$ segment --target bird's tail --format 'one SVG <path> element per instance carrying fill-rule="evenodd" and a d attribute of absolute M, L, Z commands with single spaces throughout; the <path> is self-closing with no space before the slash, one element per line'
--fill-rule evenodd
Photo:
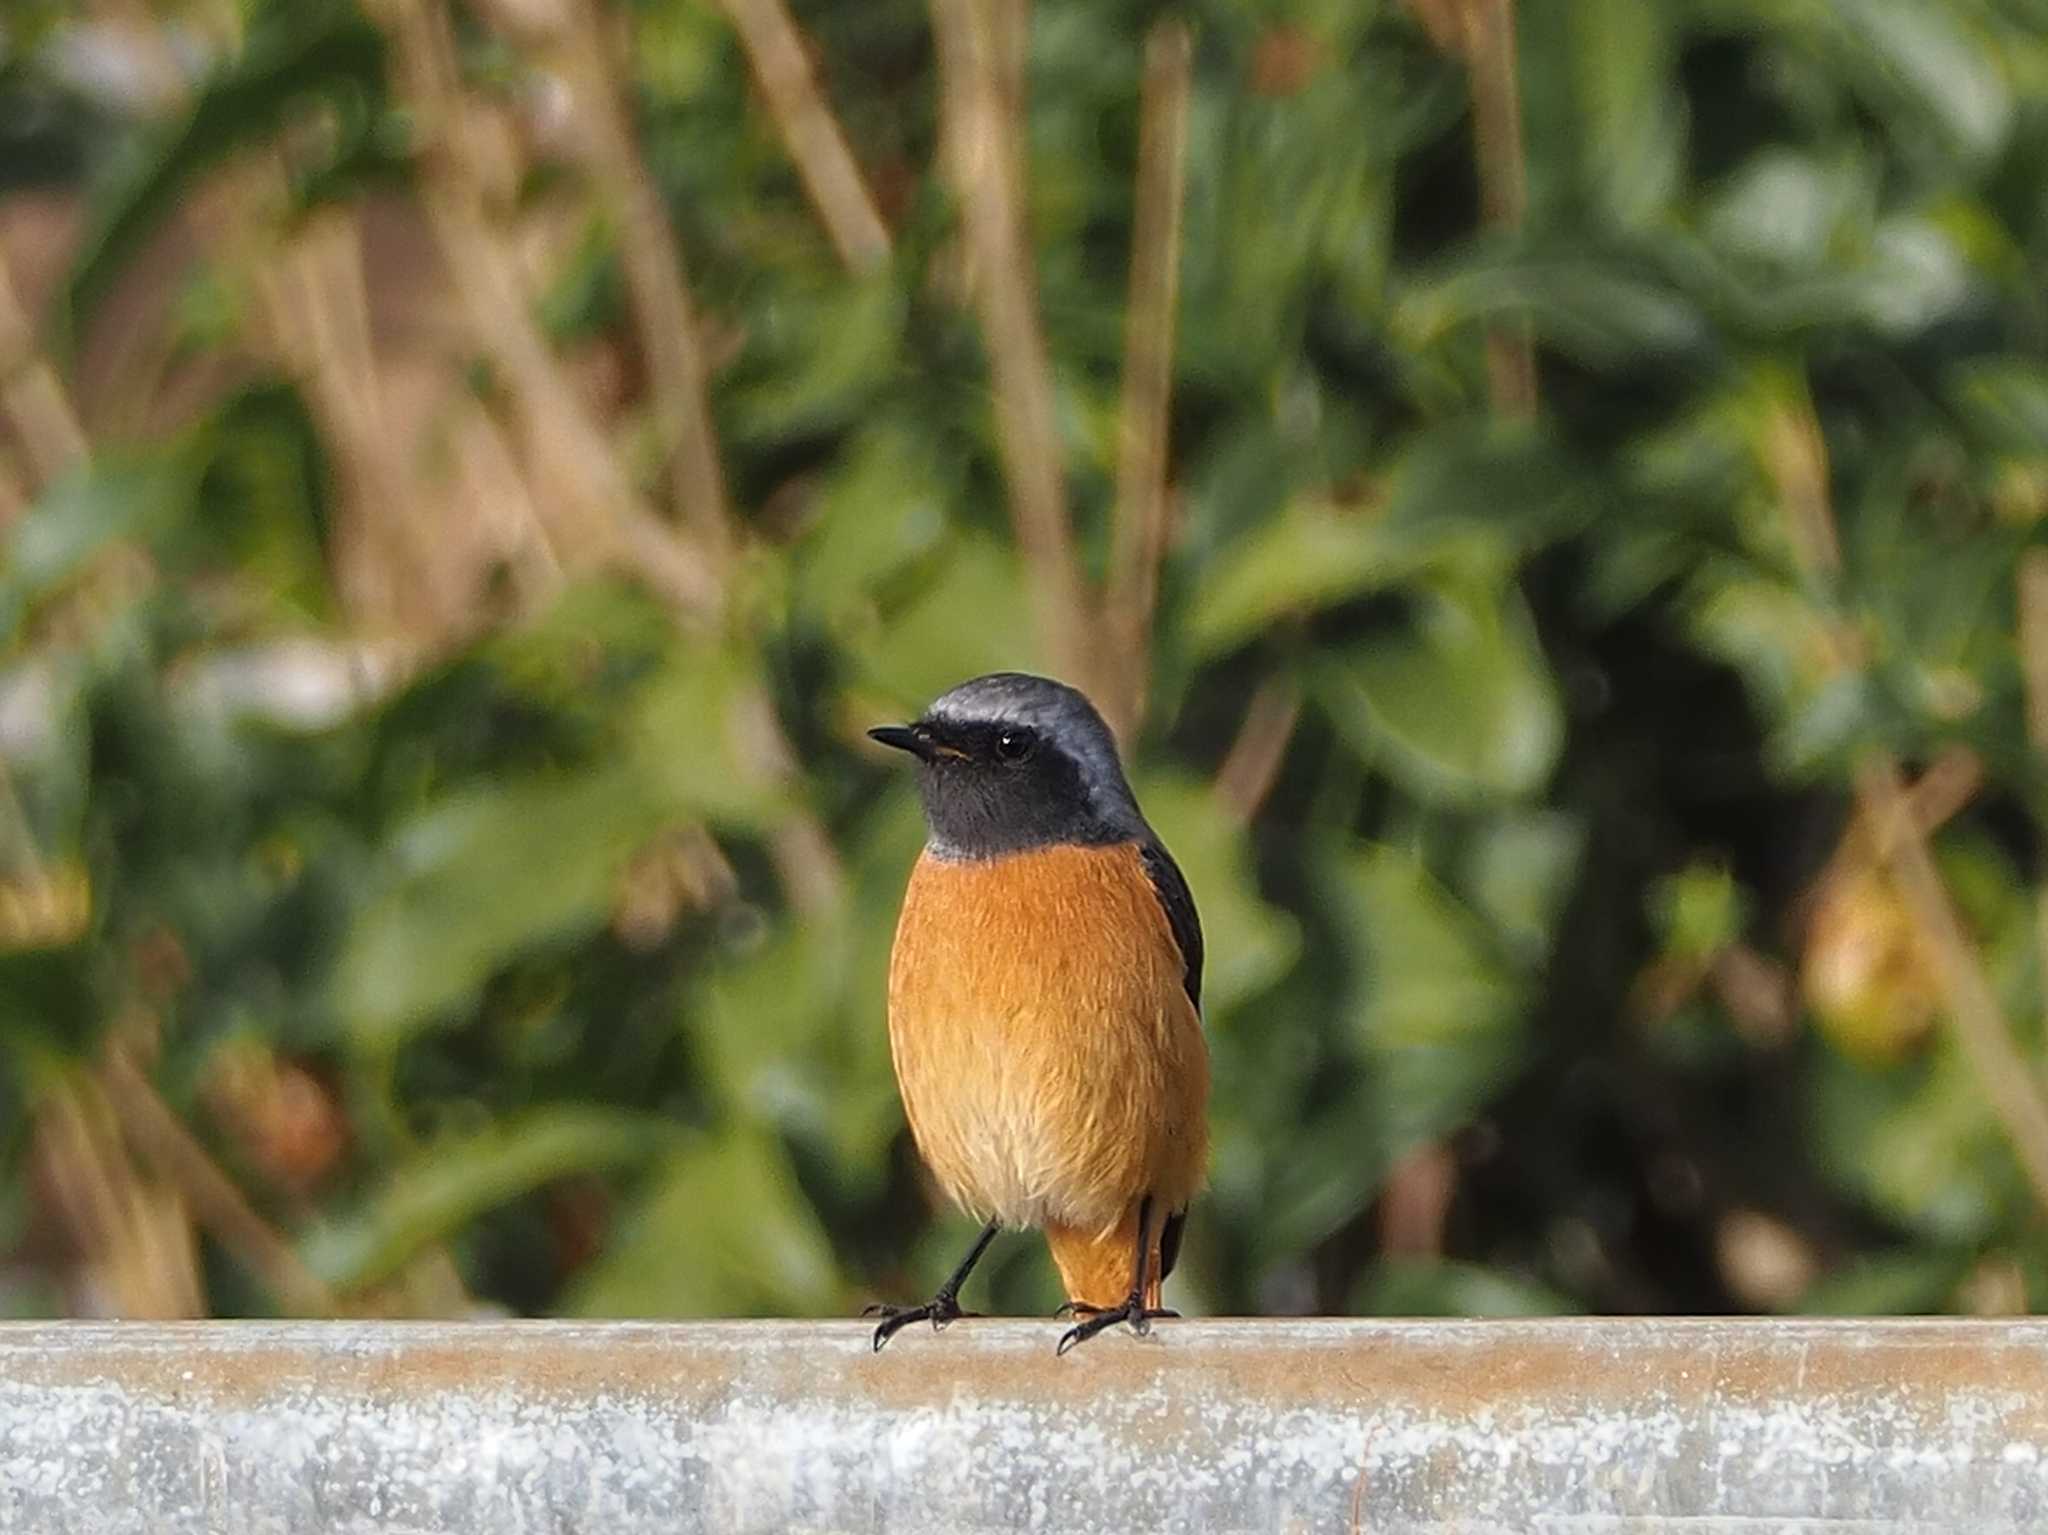
<path fill-rule="evenodd" d="M 1044 1232 L 1069 1301 L 1090 1307 L 1111 1308 L 1122 1305 L 1130 1293 L 1136 1254 L 1138 1211 L 1134 1205 L 1114 1228 L 1108 1231 L 1051 1225 Z M 1162 1302 L 1159 1243 L 1161 1221 L 1156 1214 L 1150 1223 L 1147 1275 L 1143 1306 L 1156 1310 Z"/>

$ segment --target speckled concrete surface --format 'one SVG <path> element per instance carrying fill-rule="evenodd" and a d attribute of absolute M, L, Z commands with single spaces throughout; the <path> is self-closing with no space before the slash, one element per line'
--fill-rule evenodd
<path fill-rule="evenodd" d="M 1053 1324 L 967 1321 L 940 1335 L 913 1329 L 875 1357 L 859 1324 L 0 1325 L 0 1530 L 102 1535 L 433 1531 L 443 1535 L 680 1532 L 1279 1531 L 1572 1535 L 1887 1535 L 2048 1530 L 2048 1322 L 1574 1322 L 1194 1322 L 1161 1324 L 1150 1341 L 1112 1335 L 1055 1360 Z"/>

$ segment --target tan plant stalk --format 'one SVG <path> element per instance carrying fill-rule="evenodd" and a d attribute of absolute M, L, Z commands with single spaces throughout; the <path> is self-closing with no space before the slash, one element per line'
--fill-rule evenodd
<path fill-rule="evenodd" d="M 1935 961 L 1947 1014 L 1963 1054 L 2040 1202 L 2048 1206 L 2048 1101 L 2035 1066 L 2018 1047 L 1980 956 L 1965 927 L 1936 864 L 1928 829 L 1892 752 L 1873 748 L 1854 774 L 1857 807 Z M 1764 457 L 1789 523 L 1792 544 L 1809 574 L 1830 583 L 1841 574 L 1840 541 L 1833 512 L 1825 441 L 1808 405 L 1785 405 L 1766 433 Z M 1848 636 L 1836 632 L 1830 639 L 1831 664 L 1845 671 L 1859 665 L 1859 649 Z"/>
<path fill-rule="evenodd" d="M 60 378 L 41 351 L 20 302 L 4 259 L 0 259 L 0 402 L 21 443 L 36 485 L 46 485 L 69 467 L 84 460 L 88 452 L 88 441 L 79 417 Z"/>
<path fill-rule="evenodd" d="M 1040 638 L 1051 665 L 1071 682 L 1101 694 L 1091 639 L 1091 615 L 1070 521 L 1049 354 L 1037 313 L 1033 259 L 1025 224 L 1021 132 L 1011 98 L 1022 87 L 1005 79 L 1003 59 L 1016 51 L 1019 0 L 932 0 L 951 176 L 961 210 L 971 267 L 971 289 L 989 355 L 997 430 L 1008 481 L 1011 518 L 1029 582 Z"/>
<path fill-rule="evenodd" d="M 1291 676 L 1275 676 L 1264 681 L 1254 694 L 1243 721 L 1217 773 L 1213 791 L 1232 817 L 1242 823 L 1254 819 L 1277 779 L 1302 706 L 1300 687 Z"/>
<path fill-rule="evenodd" d="M 531 442 L 574 504 L 574 521 L 556 523 L 558 548 L 585 565 L 624 561 L 671 603 L 683 624 L 700 635 L 714 633 L 725 617 L 730 559 L 737 541 L 717 464 L 700 374 L 683 412 L 702 451 L 687 475 L 692 536 L 681 540 L 636 494 L 603 432 L 568 384 L 540 330 L 517 262 L 487 221 L 460 127 L 465 104 L 446 16 L 436 0 L 376 0 L 376 14 L 397 44 L 401 89 L 415 102 L 437 145 L 424 174 L 422 195 L 456 286 L 467 302 L 474 342 L 498 369 Z M 654 298 L 636 313 L 644 345 L 654 349 L 670 344 L 655 333 L 665 302 L 687 302 L 678 267 L 665 280 L 651 270 L 658 254 L 674 250 L 665 217 L 634 148 L 617 83 L 602 85 L 610 146 L 596 156 L 615 178 L 631 179 L 644 197 L 637 233 L 621 231 L 629 266 L 644 269 L 635 293 Z M 844 891 L 844 872 L 826 831 L 810 811 L 797 808 L 771 841 L 779 877 L 800 912 L 836 906 Z M 741 695 L 733 728 L 744 758 L 740 767 L 786 787 L 797 784 L 795 761 L 766 692 L 750 687 Z M 560 41 L 559 17 L 545 6 L 522 12 L 521 36 Z M 602 51 L 581 56 L 580 69 L 609 68 Z M 695 479 L 708 461 L 712 478 Z"/>
<path fill-rule="evenodd" d="M 1186 180 L 1192 40 L 1185 22 L 1173 17 L 1156 24 L 1146 40 L 1135 189 L 1133 247 L 1125 323 L 1125 358 L 1120 416 L 1114 553 L 1105 616 L 1106 655 L 1117 658 L 1121 675 L 1110 703 L 1110 721 L 1128 741 L 1142 720 L 1149 680 L 1150 640 L 1160 570 L 1170 535 L 1170 507 L 1167 480 L 1172 371 L 1179 289 L 1182 212 Z"/>
<path fill-rule="evenodd" d="M 889 260 L 891 238 L 837 119 L 813 73 L 802 34 L 783 0 L 723 0 L 724 7 L 740 36 L 770 112 L 840 259 L 855 273 L 871 272 Z"/>
<path fill-rule="evenodd" d="M 715 581 L 722 585 L 737 543 L 709 402 L 704 342 L 684 273 L 683 260 L 658 191 L 640 155 L 613 50 L 614 20 L 603 0 L 584 0 L 576 21 L 563 36 L 564 58 L 588 127 L 590 168 L 601 196 L 617 223 L 620 250 L 641 350 L 651 379 L 653 415 L 668 462 L 674 512 L 701 550 Z"/>
<path fill-rule="evenodd" d="M 124 1134 L 161 1179 L 179 1191 L 196 1219 L 256 1275 L 288 1314 L 312 1317 L 335 1314 L 335 1298 L 327 1285 L 308 1269 L 291 1244 L 271 1227 L 158 1094 L 153 1084 L 118 1044 L 110 1049 L 99 1074 L 108 1097 L 120 1117 Z"/>
<path fill-rule="evenodd" d="M 1520 229 L 1526 213 L 1527 179 L 1515 34 L 1515 0 L 1462 0 L 1464 50 L 1470 75 L 1483 216 L 1490 227 L 1508 230 Z M 1487 353 L 1491 397 L 1497 414 L 1506 419 L 1528 419 L 1537 407 L 1537 385 L 1533 344 L 1526 323 L 1505 320 L 1488 334 Z"/>

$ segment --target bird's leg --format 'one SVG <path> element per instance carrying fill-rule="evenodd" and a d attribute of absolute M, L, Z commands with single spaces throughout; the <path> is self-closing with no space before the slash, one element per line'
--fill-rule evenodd
<path fill-rule="evenodd" d="M 917 1321 L 929 1319 L 935 1331 L 960 1318 L 978 1315 L 964 1310 L 958 1305 L 958 1292 L 1000 1230 L 1000 1223 L 992 1222 L 984 1227 L 969 1252 L 928 1302 L 917 1306 L 871 1305 L 863 1310 L 863 1315 L 882 1317 L 873 1337 L 873 1350 L 879 1352 L 895 1332 Z"/>
<path fill-rule="evenodd" d="M 1176 1318 L 1179 1314 L 1169 1309 L 1145 1306 L 1150 1258 L 1151 1215 L 1152 1199 L 1149 1195 L 1140 1200 L 1132 1288 L 1124 1303 L 1114 1307 L 1100 1307 L 1084 1302 L 1071 1301 L 1059 1309 L 1063 1312 L 1086 1318 L 1062 1335 L 1056 1351 L 1061 1356 L 1076 1346 L 1119 1322 L 1127 1322 L 1135 1334 L 1142 1336 L 1148 1333 L 1153 1319 Z"/>

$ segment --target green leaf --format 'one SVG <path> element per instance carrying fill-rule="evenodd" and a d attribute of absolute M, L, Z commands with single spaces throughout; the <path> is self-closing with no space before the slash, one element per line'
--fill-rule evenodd
<path fill-rule="evenodd" d="M 1882 220 L 1873 233 L 1872 258 L 1867 268 L 1857 274 L 1858 310 L 1875 331 L 1904 338 L 1958 314 L 1972 297 L 1976 279 L 1961 245 L 1953 234 L 1933 219 L 1900 217 Z"/>
<path fill-rule="evenodd" d="M 578 1280 L 565 1308 L 567 1314 L 588 1317 L 802 1316 L 837 1311 L 841 1292 L 828 1239 L 798 1188 L 787 1159 L 771 1139 L 735 1129 L 716 1138 L 695 1141 L 666 1160 L 606 1251 Z"/>
<path fill-rule="evenodd" d="M 1928 4 L 1925 0 L 1838 0 L 1815 11 L 1827 17 L 1829 35 L 1858 81 L 1900 132 L 1913 132 L 1903 120 L 1909 112 L 1933 129 L 1948 151 L 1971 161 L 1983 161 L 1995 154 L 2009 133 L 2014 113 L 2013 96 L 1997 45 L 1966 19 L 1966 7 Z"/>
<path fill-rule="evenodd" d="M 1815 1281 L 1800 1298 L 1796 1308 L 1798 1314 L 1855 1317 L 1940 1314 L 1948 1309 L 1949 1299 L 1976 1259 L 1970 1251 L 1935 1248 L 1878 1254 L 1859 1258 Z"/>
<path fill-rule="evenodd" d="M 1739 561 L 1707 560 L 1696 564 L 1686 602 L 1688 627 L 1696 647 L 1733 667 L 1742 677 L 1765 723 L 1780 728 L 1796 720 L 1835 676 L 1833 642 L 1827 619 L 1800 588 Z M 1827 732 L 1817 738 L 1825 745 Z"/>
<path fill-rule="evenodd" d="M 1287 1255 L 1308 1252 L 1368 1211 L 1396 1156 L 1415 1144 L 1413 1122 L 1400 1118 L 1383 1120 L 1381 1112 L 1388 1090 L 1386 1082 L 1374 1078 L 1335 1098 L 1322 1087 L 1310 1098 L 1293 1097 L 1277 1118 L 1269 1113 L 1247 1124 L 1221 1120 L 1214 1126 L 1216 1167 L 1213 1192 L 1204 1207 L 1220 1210 L 1235 1227 L 1253 1234 L 1256 1265 L 1280 1266 Z M 1285 1136 L 1274 1132 L 1284 1122 Z"/>
<path fill-rule="evenodd" d="M 8 1061 L 20 1076 L 15 1086 L 25 1094 L 35 1081 L 31 1068 L 42 1068 L 64 1053 L 83 1055 L 97 1046 L 117 1004 L 117 992 L 99 963 L 94 944 L 87 940 L 58 947 L 13 947 L 0 949 L 0 1061 Z"/>
<path fill-rule="evenodd" d="M 882 616 L 877 627 L 848 636 L 850 648 L 866 681 L 881 692 L 918 708 L 960 680 L 993 670 L 1041 668 L 1035 658 L 1035 626 L 1017 561 L 999 540 L 977 533 L 960 533 L 917 590 Z"/>
<path fill-rule="evenodd" d="M 758 754 L 744 745 L 750 735 L 756 739 L 775 727 L 774 703 L 759 670 L 759 660 L 736 647 L 705 647 L 682 650 L 648 681 L 623 721 L 628 738 L 622 764 L 636 775 L 646 801 L 672 816 L 693 815 L 738 828 L 760 830 L 772 826 L 787 809 L 794 789 L 763 770 Z"/>
<path fill-rule="evenodd" d="M 183 444 L 165 450 L 103 454 L 68 471 L 49 486 L 11 531 L 4 569 L 0 569 L 0 640 L 12 640 L 41 604 L 59 593 L 111 544 L 130 537 L 148 542 L 180 524 L 191 512 L 201 461 Z"/>
<path fill-rule="evenodd" d="M 1460 424 L 1423 433 L 1402 453 L 1382 502 L 1347 507 L 1322 498 L 1298 500 L 1217 554 L 1190 604 L 1189 640 L 1198 657 L 1235 649 L 1279 623 L 1400 584 L 1423 572 L 1501 570 L 1518 555 L 1548 543 L 1579 527 L 1597 503 L 1583 476 L 1575 472 L 1552 443 L 1526 432 Z"/>
<path fill-rule="evenodd" d="M 627 767 L 613 766 L 567 776 L 532 776 L 470 789 L 442 799 L 404 825 L 387 846 L 388 877 L 355 916 L 329 983 L 332 1003 L 360 1049 L 381 1053 L 472 997 L 495 971 L 521 953 L 599 926 L 610 910 L 618 877 L 628 858 L 671 818 L 673 810 Z"/>
<path fill-rule="evenodd" d="M 939 550 L 946 531 L 950 477 L 937 459 L 927 433 L 906 422 L 887 422 L 864 431 L 820 491 L 813 521 L 795 553 L 795 600 L 799 609 L 820 614 L 837 629 L 879 623 L 878 605 L 884 584 Z"/>
<path fill-rule="evenodd" d="M 1388 536 L 1434 565 L 1482 538 L 1500 543 L 1506 555 L 1521 556 L 1581 528 L 1600 501 L 1593 479 L 1553 440 L 1532 428 L 1461 422 L 1431 429 L 1411 440 L 1397 462 L 1384 515 Z"/>
<path fill-rule="evenodd" d="M 690 6 L 636 6 L 623 16 L 632 29 L 630 57 L 635 83 L 658 100 L 690 102 L 723 81 L 732 61 L 730 28 L 719 24 L 719 17 Z"/>
<path fill-rule="evenodd" d="M 852 899 L 835 911 L 740 931 L 703 970 L 686 1003 L 686 1026 L 709 1093 L 721 1114 L 782 1133 L 828 1179 L 835 1195 L 851 1201 L 877 1197 L 889 1174 L 890 1151 L 903 1122 L 889 1054 L 885 1009 L 888 960 L 908 866 L 924 840 L 921 813 L 907 774 L 868 807 L 858 840 L 845 851 Z"/>
<path fill-rule="evenodd" d="M 1382 766 L 1414 794 L 1427 800 L 1460 803 L 1532 793 L 1548 779 L 1563 744 L 1562 705 L 1526 609 L 1516 592 L 1493 590 L 1479 583 L 1441 579 L 1420 587 L 1411 617 L 1398 627 L 1327 661 L 1313 672 L 1315 690 L 1338 731 L 1360 754 Z"/>
<path fill-rule="evenodd" d="M 1953 1044 L 1945 1040 L 1925 1065 L 1886 1072 L 1859 1067 L 1830 1052 L 1817 1062 L 1813 1101 L 1819 1156 L 1832 1178 L 1884 1214 L 1937 1241 L 1958 1246 L 1980 1241 L 1992 1230 L 2006 1201 L 2019 1193 L 2015 1166 L 1985 1103 L 1980 1084 Z"/>
<path fill-rule="evenodd" d="M 559 1178 L 631 1165 L 654 1155 L 674 1132 L 659 1120 L 610 1108 L 553 1106 L 512 1114 L 477 1132 L 431 1144 L 398 1169 L 353 1213 L 317 1226 L 304 1240 L 306 1262 L 331 1283 L 345 1289 L 374 1285 L 391 1275 L 428 1245 L 456 1239 L 473 1219 Z"/>
<path fill-rule="evenodd" d="M 1509 811 L 1486 819 L 1476 831 L 1464 861 L 1461 885 L 1479 916 L 1510 946 L 1520 964 L 1534 966 L 1548 959 L 1558 922 L 1571 892 L 1587 842 L 1586 829 L 1579 817 L 1556 810 Z"/>
<path fill-rule="evenodd" d="M 1400 559 L 1371 512 L 1313 500 L 1293 502 L 1214 561 L 1194 602 L 1188 636 L 1198 657 L 1223 653 L 1267 632 L 1275 623 L 1349 600 L 1396 582 L 1413 569 L 1413 560 Z"/>
<path fill-rule="evenodd" d="M 1818 272 L 1828 266 L 1831 251 L 1854 248 L 1867 241 L 1877 198 L 1868 163 L 1858 157 L 1842 153 L 1828 158 L 1774 146 L 1761 150 L 1744 162 L 1706 202 L 1702 223 L 1714 244 L 1731 255 L 1804 273 Z"/>
<path fill-rule="evenodd" d="M 1705 963 L 1726 946 L 1739 940 L 1749 919 L 1748 894 L 1724 865 L 1704 860 L 1691 864 L 1672 875 L 1654 881 L 1649 894 L 1654 929 L 1664 952 L 1692 961 Z"/>
<path fill-rule="evenodd" d="M 1374 1136 L 1393 1155 L 1455 1127 L 1505 1083 L 1521 1050 L 1525 989 L 1491 950 L 1482 926 L 1413 857 L 1389 849 L 1369 848 L 1325 860 L 1323 877 L 1332 897 L 1332 916 L 1343 923 L 1345 948 L 1361 956 L 1361 971 L 1345 1003 L 1352 1028 L 1376 1075 Z"/>
<path fill-rule="evenodd" d="M 731 419 L 741 438 L 774 442 L 854 421 L 864 403 L 888 382 L 898 364 L 905 315 L 900 285 L 885 273 L 855 285 L 838 280 L 814 291 L 799 285 L 752 311 L 759 329 L 749 337 L 747 371 L 752 377 L 733 385 Z"/>
<path fill-rule="evenodd" d="M 1687 296 L 1653 271 L 1576 249 L 1553 253 L 1539 250 L 1474 258 L 1436 281 L 1416 285 L 1400 302 L 1393 322 L 1401 337 L 1419 351 L 1437 345 L 1451 333 L 1511 319 L 1526 318 L 1539 337 L 1593 368 L 1613 368 L 1647 360 L 1666 365 L 1704 351 L 1710 338 L 1705 316 Z"/>
<path fill-rule="evenodd" d="M 886 1173 L 887 1152 L 902 1118 L 888 1056 L 885 1012 L 886 965 L 899 889 L 888 899 L 862 903 L 860 911 L 781 926 L 713 966 L 691 1001 L 687 1024 L 716 1102 L 732 1115 L 826 1150 L 839 1188 L 873 1191 Z"/>
<path fill-rule="evenodd" d="M 1362 1279 L 1348 1308 L 1354 1315 L 1400 1317 L 1544 1317 L 1576 1314 L 1582 1309 L 1565 1295 L 1532 1278 L 1471 1263 L 1425 1258 L 1382 1258 Z"/>
<path fill-rule="evenodd" d="M 1624 226 L 1640 226 L 1664 212 L 1671 202 L 1684 163 L 1685 104 L 1672 85 L 1673 54 L 1666 8 L 1637 0 L 1577 0 L 1569 12 L 1580 113 L 1580 150 L 1583 173 L 1611 217 Z"/>
<path fill-rule="evenodd" d="M 212 449 L 190 528 L 178 540 L 202 564 L 233 569 L 255 590 L 278 600 L 292 618 L 331 618 L 329 579 L 329 464 L 315 422 L 295 389 L 273 383 L 241 389 L 222 404 L 209 422 L 206 435 Z"/>
<path fill-rule="evenodd" d="M 2048 455 L 2048 365 L 2030 358 L 1990 356 L 1957 363 L 1945 377 L 1946 392 L 1956 408 L 1988 443 L 2006 452 L 2027 455 Z"/>

